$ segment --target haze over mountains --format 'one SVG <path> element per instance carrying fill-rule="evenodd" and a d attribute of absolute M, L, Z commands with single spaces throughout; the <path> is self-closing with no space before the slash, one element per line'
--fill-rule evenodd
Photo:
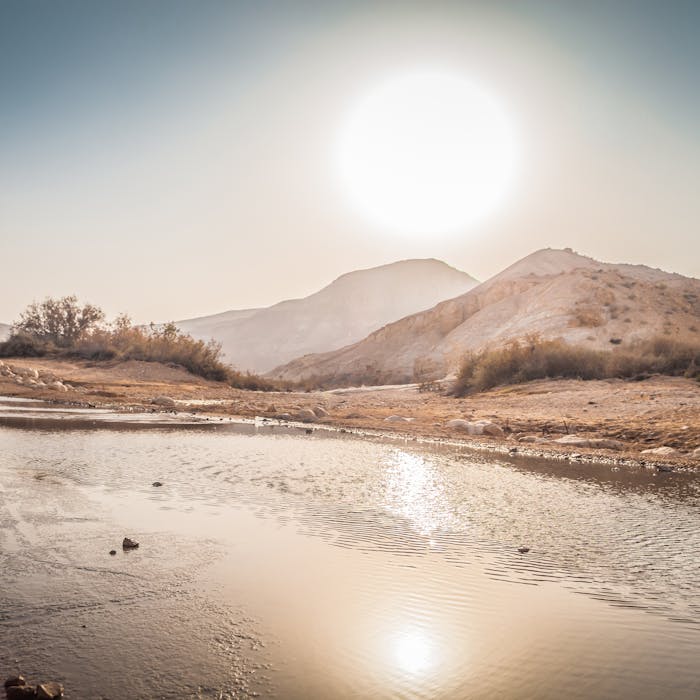
<path fill-rule="evenodd" d="M 494 346 L 535 333 L 544 338 L 561 338 L 570 343 L 600 349 L 659 335 L 700 338 L 700 281 L 640 265 L 602 263 L 569 250 L 544 249 L 531 254 L 470 291 L 383 327 L 362 340 L 335 351 L 301 357 L 270 372 L 271 377 L 296 381 L 322 377 L 328 384 L 397 383 L 440 378 L 456 371 L 466 352 Z"/>
<path fill-rule="evenodd" d="M 266 372 L 303 355 L 337 349 L 360 340 L 388 323 L 430 308 L 442 300 L 461 295 L 479 283 L 471 276 L 435 259 L 401 261 L 373 268 L 351 272 L 343 275 L 321 290 L 305 298 L 284 301 L 267 308 L 230 311 L 214 315 L 181 321 L 177 325 L 184 331 L 200 339 L 214 339 L 221 343 L 226 360 L 240 369 L 258 372 Z"/>

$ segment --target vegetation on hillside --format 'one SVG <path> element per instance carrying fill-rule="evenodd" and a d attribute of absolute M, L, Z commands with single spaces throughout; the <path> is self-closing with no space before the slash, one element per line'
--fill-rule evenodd
<path fill-rule="evenodd" d="M 488 349 L 465 356 L 452 391 L 457 397 L 502 385 L 520 383 L 536 379 L 551 378 L 575 378 L 579 379 L 628 378 L 641 377 L 651 374 L 660 374 L 691 377 L 700 379 L 700 344 L 661 336 L 640 342 L 628 348 L 617 346 L 610 351 L 600 351 L 570 345 L 561 340 L 544 340 L 535 335 L 520 342 L 514 341 L 498 349 Z"/>
<path fill-rule="evenodd" d="M 172 322 L 163 325 L 135 326 L 126 314 L 107 324 L 102 310 L 89 304 L 80 305 L 75 295 L 31 304 L 13 325 L 10 338 L 0 344 L 0 357 L 17 357 L 64 356 L 95 360 L 137 360 L 179 365 L 194 374 L 210 380 L 225 382 L 234 387 L 253 390 L 271 390 L 276 388 L 272 383 L 256 375 L 239 372 L 223 362 L 221 358 L 221 346 L 214 341 L 204 342 L 182 332 Z"/>

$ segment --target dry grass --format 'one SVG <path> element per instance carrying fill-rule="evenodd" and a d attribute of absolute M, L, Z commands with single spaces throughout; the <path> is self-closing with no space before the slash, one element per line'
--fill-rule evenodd
<path fill-rule="evenodd" d="M 257 375 L 237 371 L 221 360 L 221 346 L 213 341 L 207 342 L 197 340 L 177 329 L 173 323 L 160 327 L 151 326 L 147 328 L 135 326 L 125 317 L 121 317 L 108 327 L 99 328 L 84 334 L 68 346 L 60 348 L 50 341 L 24 333 L 13 334 L 8 340 L 0 344 L 0 357 L 74 357 L 96 361 L 121 360 L 137 360 L 181 366 L 193 374 L 210 380 L 224 382 L 235 388 L 269 391 L 278 388 L 273 383 Z"/>
<path fill-rule="evenodd" d="M 627 349 L 617 347 L 611 351 L 598 351 L 570 345 L 561 340 L 543 340 L 535 336 L 520 342 L 512 342 L 501 348 L 468 355 L 463 362 L 453 390 L 454 395 L 461 396 L 506 384 L 516 384 L 536 379 L 553 378 L 576 378 L 585 380 L 611 378 L 633 378 L 641 375 L 660 374 L 700 378 L 700 344 L 661 336 L 637 344 Z"/>

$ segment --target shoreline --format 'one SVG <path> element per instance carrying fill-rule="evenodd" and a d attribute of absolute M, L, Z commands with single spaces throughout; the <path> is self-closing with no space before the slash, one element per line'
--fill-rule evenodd
<path fill-rule="evenodd" d="M 62 391 L 18 383 L 16 378 L 0 374 L 0 395 L 20 399 L 33 399 L 66 409 L 105 409 L 123 415 L 191 416 L 201 423 L 224 421 L 272 423 L 302 429 L 338 431 L 362 437 L 375 437 L 465 448 L 482 453 L 616 467 L 700 472 L 700 454 L 691 454 L 700 444 L 700 384 L 683 378 L 657 377 L 640 382 L 616 380 L 541 380 L 524 385 L 503 387 L 461 399 L 419 391 L 416 386 L 364 387 L 318 392 L 265 392 L 240 390 L 196 377 L 179 368 L 134 361 L 126 363 L 94 363 L 36 358 L 5 359 L 4 364 L 19 371 L 48 374 L 64 385 Z M 446 426 L 452 420 L 492 424 L 500 435 L 469 435 Z M 673 441 L 673 454 L 642 453 L 644 449 L 653 449 Z M 574 444 L 556 443 L 560 439 L 573 440 Z M 596 442 L 612 447 L 595 447 Z"/>

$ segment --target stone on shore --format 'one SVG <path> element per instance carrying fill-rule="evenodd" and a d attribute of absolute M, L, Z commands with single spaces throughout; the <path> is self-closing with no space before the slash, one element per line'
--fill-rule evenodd
<path fill-rule="evenodd" d="M 553 443 L 561 445 L 615 450 L 619 450 L 623 448 L 623 443 L 616 440 L 604 438 L 589 438 L 573 435 L 566 435 L 552 441 Z"/>
<path fill-rule="evenodd" d="M 54 682 L 46 682 L 38 685 L 36 689 L 36 697 L 41 700 L 57 700 L 63 697 L 63 687 L 60 683 Z"/>
<path fill-rule="evenodd" d="M 314 407 L 313 411 L 317 418 L 322 419 L 320 418 L 325 418 L 329 416 L 329 412 L 324 408 L 320 406 L 315 406 L 317 407 Z"/>
<path fill-rule="evenodd" d="M 152 399 L 151 404 L 166 407 L 172 407 L 176 406 L 175 400 L 168 396 L 160 395 Z"/>
<path fill-rule="evenodd" d="M 301 422 L 307 423 L 314 422 L 318 420 L 318 418 L 313 410 L 305 408 L 298 411 L 295 415 L 295 419 Z"/>
<path fill-rule="evenodd" d="M 22 686 L 26 685 L 26 681 L 24 677 L 20 675 L 16 676 L 8 677 L 4 682 L 4 688 L 6 689 L 10 687 Z"/>
<path fill-rule="evenodd" d="M 398 415 L 392 415 L 384 419 L 385 422 L 411 422 L 412 419 L 410 418 Z"/>
<path fill-rule="evenodd" d="M 122 545 L 124 549 L 134 549 L 139 547 L 139 543 L 136 541 L 128 537 L 125 537 L 123 541 Z"/>
<path fill-rule="evenodd" d="M 465 432 L 470 435 L 504 436 L 503 428 L 489 420 L 469 421 L 462 419 L 454 419 L 447 422 L 446 427 Z"/>
<path fill-rule="evenodd" d="M 677 455 L 678 451 L 674 448 L 669 446 L 660 446 L 662 447 L 653 448 L 642 450 L 641 454 L 647 454 L 661 456 L 668 456 Z"/>
<path fill-rule="evenodd" d="M 10 686 L 6 688 L 6 696 L 7 700 L 25 700 L 29 698 L 36 698 L 36 691 L 32 686 L 24 685 L 19 686 Z"/>

